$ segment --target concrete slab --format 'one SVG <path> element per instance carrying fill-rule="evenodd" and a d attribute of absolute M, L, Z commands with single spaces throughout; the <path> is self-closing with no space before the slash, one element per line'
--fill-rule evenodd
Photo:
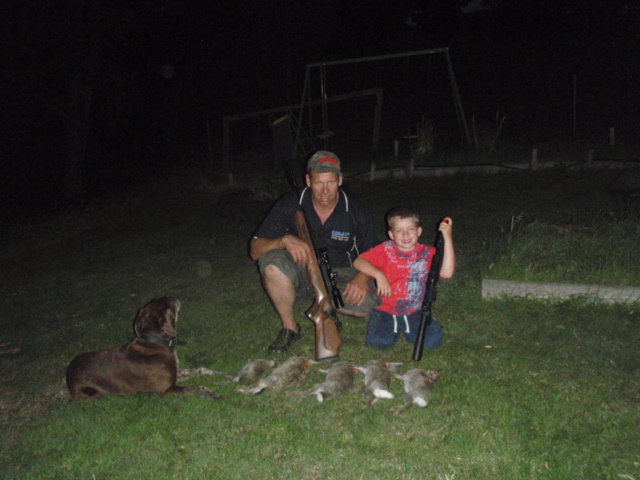
<path fill-rule="evenodd" d="M 592 301 L 606 303 L 631 303 L 640 302 L 640 287 L 614 286 L 609 286 L 593 284 L 580 284 L 536 282 L 482 279 L 482 299 L 493 299 L 505 296 L 518 297 L 527 297 L 543 299 L 567 299 L 574 296 L 583 296 Z"/>

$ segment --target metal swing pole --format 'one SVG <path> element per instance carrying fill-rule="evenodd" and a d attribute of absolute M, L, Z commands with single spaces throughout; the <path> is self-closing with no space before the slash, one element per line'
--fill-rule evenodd
<path fill-rule="evenodd" d="M 454 74 L 452 65 L 449 54 L 449 47 L 444 48 L 447 64 L 447 68 L 449 73 L 450 81 L 454 102 L 457 118 L 461 134 L 462 140 L 466 139 L 467 145 L 471 144 L 471 138 L 468 129 L 465 115 L 463 109 L 462 104 Z"/>
<path fill-rule="evenodd" d="M 326 79 L 326 75 L 325 64 L 321 63 L 320 74 L 322 107 L 323 135 L 323 148 L 326 149 L 328 148 L 328 121 L 327 102 Z"/>
<path fill-rule="evenodd" d="M 295 133 L 295 137 L 293 145 L 293 149 L 291 158 L 294 162 L 298 151 L 298 146 L 300 142 L 300 135 L 302 124 L 302 117 L 303 119 L 305 100 L 307 95 L 310 87 L 310 67 L 308 64 L 306 67 L 305 78 L 304 82 L 303 87 L 302 97 L 300 102 Z"/>

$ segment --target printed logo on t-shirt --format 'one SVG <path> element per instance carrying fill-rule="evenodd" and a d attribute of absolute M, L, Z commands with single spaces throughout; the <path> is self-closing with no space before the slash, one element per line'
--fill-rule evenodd
<path fill-rule="evenodd" d="M 331 234 L 331 238 L 332 240 L 345 241 L 349 241 L 350 232 L 345 232 L 334 230 L 332 230 Z"/>

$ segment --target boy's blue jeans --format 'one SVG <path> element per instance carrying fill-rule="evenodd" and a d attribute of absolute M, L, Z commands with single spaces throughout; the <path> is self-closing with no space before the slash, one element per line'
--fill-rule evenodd
<path fill-rule="evenodd" d="M 377 348 L 388 348 L 396 344 L 400 335 L 404 335 L 405 339 L 411 344 L 415 344 L 421 316 L 421 311 L 419 310 L 407 316 L 394 316 L 388 313 L 374 308 L 371 313 L 367 331 L 366 343 L 370 346 Z M 434 317 L 431 324 L 427 327 L 424 344 L 424 349 L 436 349 L 442 344 L 444 337 L 444 330 Z"/>

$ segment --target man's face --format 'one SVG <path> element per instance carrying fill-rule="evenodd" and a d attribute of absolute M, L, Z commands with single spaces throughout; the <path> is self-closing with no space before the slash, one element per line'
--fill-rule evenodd
<path fill-rule="evenodd" d="M 334 206 L 338 203 L 339 187 L 342 185 L 343 177 L 334 172 L 318 173 L 312 172 L 306 175 L 306 184 L 311 188 L 313 201 L 316 206 L 327 207 Z"/>

